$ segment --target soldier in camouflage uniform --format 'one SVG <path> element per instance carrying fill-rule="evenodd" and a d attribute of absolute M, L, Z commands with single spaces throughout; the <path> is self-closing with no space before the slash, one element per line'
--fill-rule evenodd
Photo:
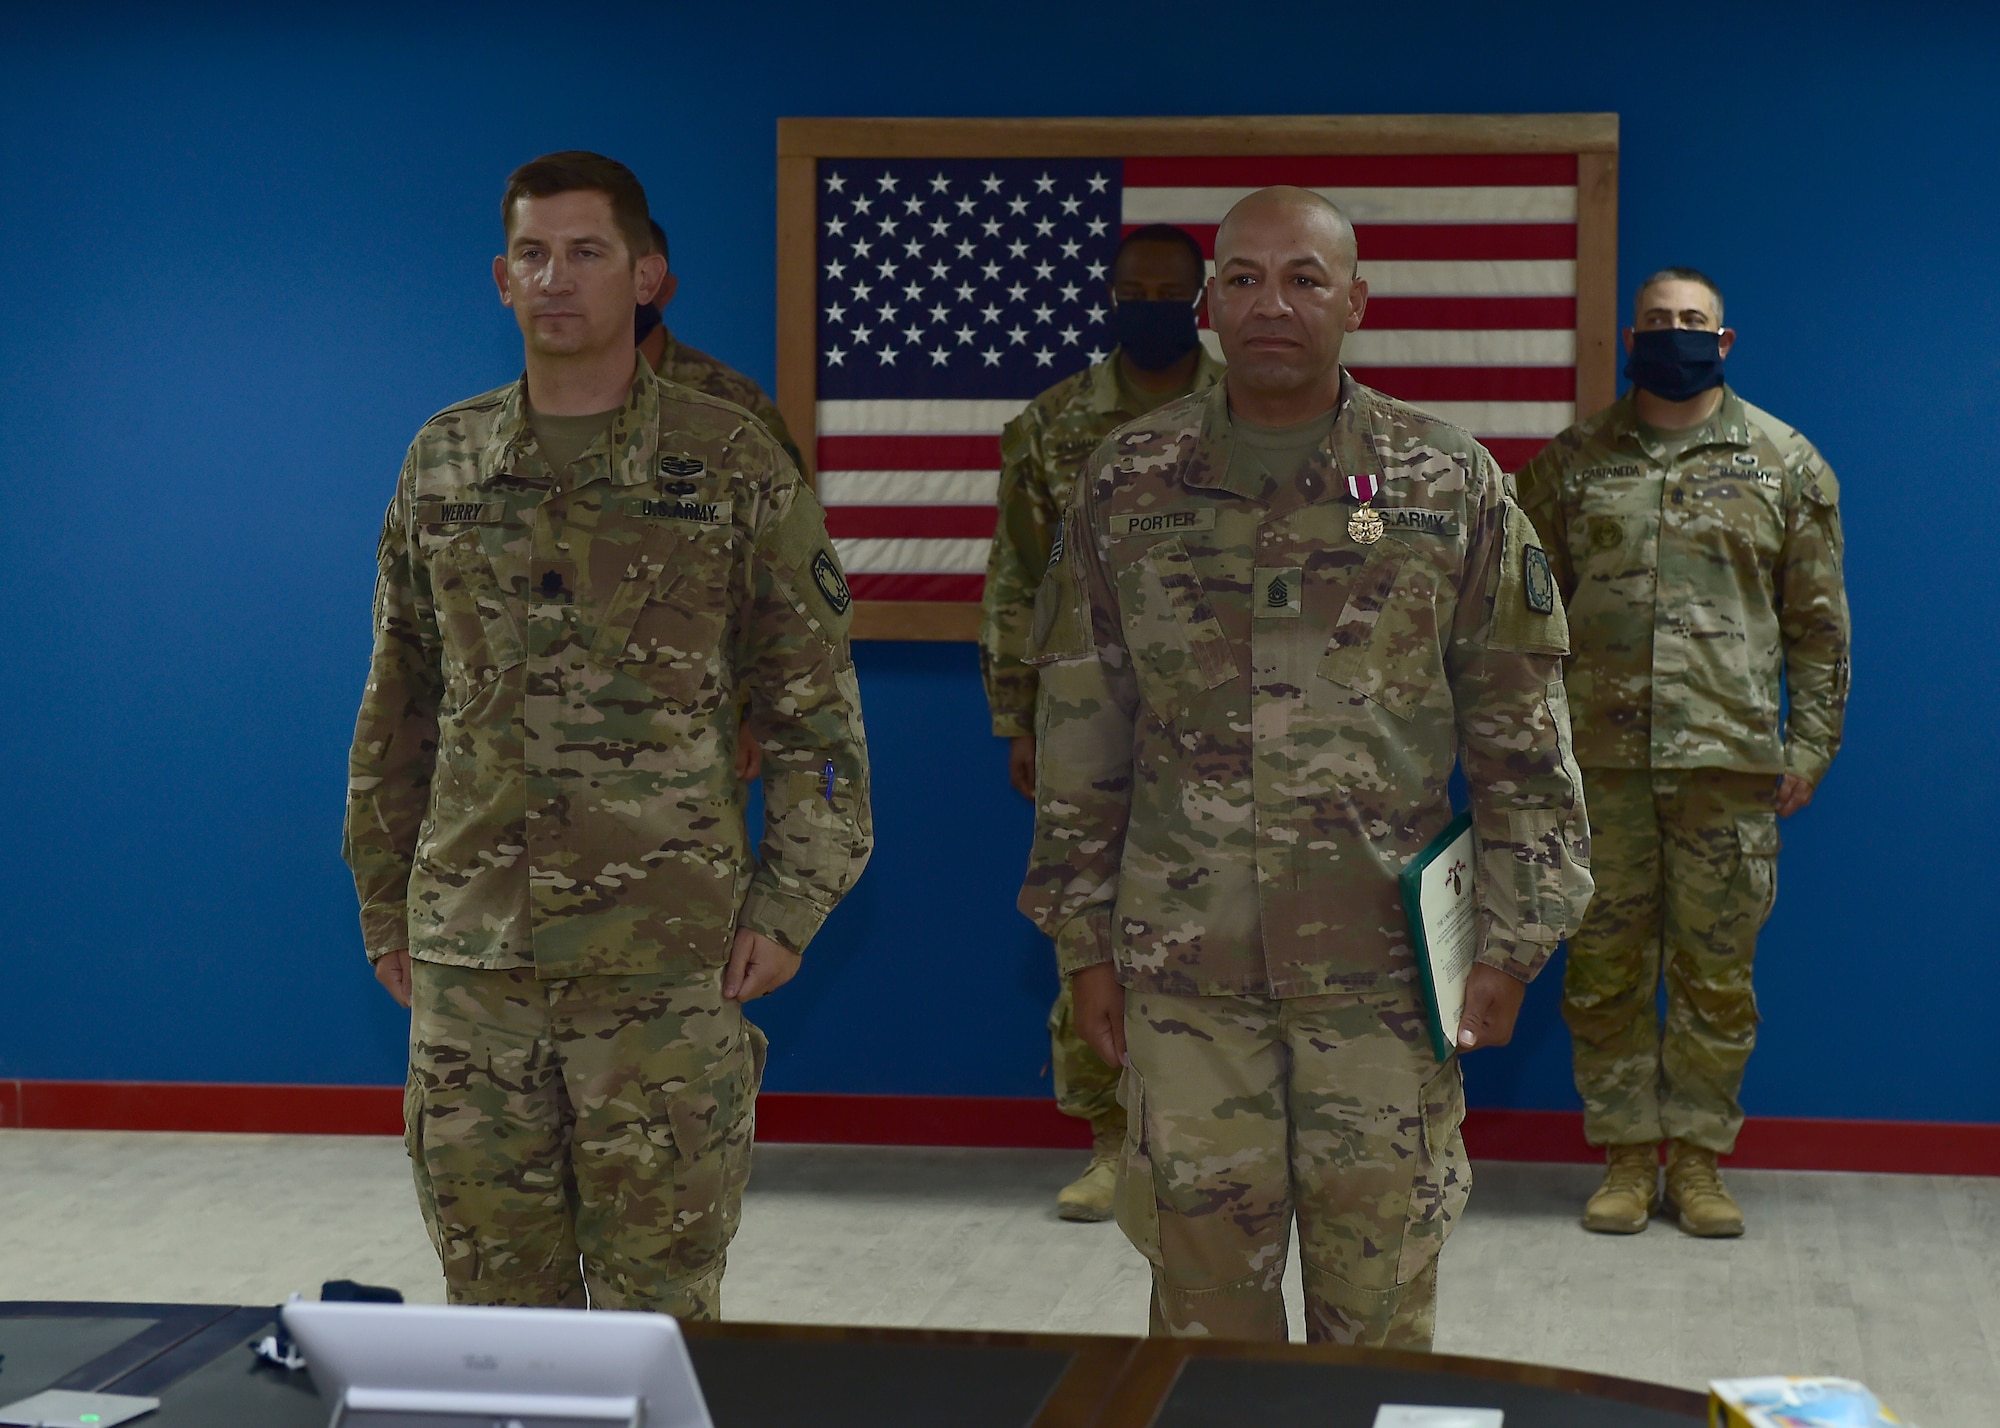
<path fill-rule="evenodd" d="M 704 352 L 679 342 L 664 323 L 664 311 L 677 292 L 678 277 L 668 268 L 652 298 L 636 306 L 635 337 L 642 355 L 658 376 L 742 407 L 760 420 L 802 473 L 807 469 L 805 460 L 776 405 L 752 378 Z M 669 246 L 665 230 L 655 221 L 650 224 L 652 248 L 666 264 L 669 260 Z"/>
<path fill-rule="evenodd" d="M 1037 600 L 1027 656 L 1040 667 L 1038 820 L 1021 906 L 1055 940 L 1084 1034 L 1124 1071 L 1129 1128 L 1117 1189 L 1119 1224 L 1152 1265 L 1154 1332 L 1285 1339 L 1281 1278 L 1297 1219 L 1309 1339 L 1428 1348 L 1434 1328 L 1437 1254 L 1469 1194 L 1459 1065 L 1432 1053 L 1397 875 L 1454 817 L 1447 786 L 1455 762 L 1465 769 L 1476 834 L 1480 945 L 1456 1042 L 1461 1050 L 1506 1042 L 1527 983 L 1577 921 L 1590 890 L 1585 818 L 1560 673 L 1566 625 L 1534 533 L 1490 455 L 1465 432 L 1356 383 L 1338 366 L 1341 341 L 1366 308 L 1351 226 L 1320 196 L 1278 188 L 1243 199 L 1221 226 L 1209 304 L 1230 367 L 1223 383 L 1124 426 L 1090 457 Z"/>
<path fill-rule="evenodd" d="M 1573 651 L 1566 668 L 1591 816 L 1599 894 L 1570 946 L 1564 1002 L 1590 1142 L 1607 1147 L 1607 1178 L 1585 1210 L 1587 1228 L 1627 1234 L 1645 1229 L 1659 1188 L 1660 1142 L 1667 1140 L 1667 1198 L 1686 1232 L 1712 1237 L 1741 1234 L 1743 1215 L 1719 1177 L 1716 1157 L 1732 1150 L 1743 1117 L 1738 1097 L 1758 1018 L 1750 974 L 1756 939 L 1776 897 L 1777 818 L 1806 805 L 1839 746 L 1848 682 L 1849 637 L 1836 478 L 1810 442 L 1722 385 L 1722 364 L 1732 341 L 1713 282 L 1690 269 L 1667 269 L 1646 281 L 1627 340 L 1636 387 L 1615 405 L 1563 433 L 1518 475 L 1522 501 L 1541 533 L 1573 621 Z M 1663 1029 L 1655 1002 L 1664 976 L 1667 1002 Z M 1790 710 L 1780 722 L 1781 674 Z"/>
<path fill-rule="evenodd" d="M 635 336 L 641 356 L 661 378 L 737 405 L 758 418 L 802 473 L 809 470 L 777 407 L 754 380 L 703 351 L 681 344 L 664 323 L 664 311 L 677 292 L 678 277 L 670 271 L 669 239 L 657 220 L 650 222 L 651 250 L 661 258 L 664 271 L 656 292 L 635 308 Z M 744 782 L 754 782 L 761 776 L 761 749 L 744 710 L 741 714 L 735 757 L 736 773 Z"/>
<path fill-rule="evenodd" d="M 455 1303 L 621 1306 L 712 1317 L 746 1179 L 764 1046 L 741 1005 L 790 978 L 808 941 L 859 873 L 871 848 L 867 760 L 847 635 L 850 601 L 817 504 L 766 430 L 741 408 L 659 380 L 634 353 L 629 317 L 640 283 L 658 275 L 645 250 L 645 195 L 628 171 L 599 155 L 550 155 L 516 171 L 503 204 L 509 243 L 495 275 L 525 334 L 527 377 L 434 416 L 411 445 L 381 536 L 371 667 L 351 754 L 345 849 L 360 895 L 364 944 L 381 980 L 413 1011 L 406 1126 L 420 1202 Z M 743 787 L 730 768 L 741 694 L 746 694 L 767 752 L 765 836 L 756 860 L 746 840 Z"/>
<path fill-rule="evenodd" d="M 1223 370 L 1199 344 L 1198 327 L 1205 258 L 1192 236 L 1165 224 L 1136 229 L 1121 241 L 1109 270 L 1110 326 L 1119 343 L 1110 354 L 1038 395 L 1003 431 L 997 529 L 989 557 L 982 604 L 981 661 L 994 735 L 1010 740 L 1010 777 L 1023 796 L 1034 797 L 1034 714 L 1038 676 L 1023 660 L 1035 591 L 1046 568 L 1056 528 L 1084 459 L 1113 429 L 1173 399 L 1212 387 Z M 1066 1220 L 1099 1221 L 1110 1218 L 1117 1153 L 1125 1137 L 1126 1117 L 1117 1099 L 1118 1075 L 1076 1034 L 1066 979 L 1048 1020 L 1055 1097 L 1062 1112 L 1092 1125 L 1094 1154 L 1082 1175 L 1058 1193 L 1058 1214 Z"/>

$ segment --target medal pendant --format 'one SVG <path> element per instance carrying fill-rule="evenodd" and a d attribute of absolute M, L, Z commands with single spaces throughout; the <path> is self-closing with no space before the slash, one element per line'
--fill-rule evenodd
<path fill-rule="evenodd" d="M 1385 527 L 1382 516 L 1363 504 L 1354 511 L 1349 520 L 1347 530 L 1351 539 L 1362 545 L 1373 545 L 1384 535 Z"/>

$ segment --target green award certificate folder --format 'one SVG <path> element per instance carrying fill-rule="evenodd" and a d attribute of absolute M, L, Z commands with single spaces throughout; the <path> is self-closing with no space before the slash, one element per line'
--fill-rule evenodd
<path fill-rule="evenodd" d="M 1460 813 L 1400 874 L 1401 893 L 1415 953 L 1434 1053 L 1441 1063 L 1453 1053 L 1464 1006 L 1466 980 L 1476 956 L 1478 921 L 1474 879 L 1474 843 L 1470 813 Z"/>

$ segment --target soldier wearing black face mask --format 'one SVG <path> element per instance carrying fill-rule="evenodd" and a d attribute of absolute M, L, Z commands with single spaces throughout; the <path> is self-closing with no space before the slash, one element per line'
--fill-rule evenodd
<path fill-rule="evenodd" d="M 1036 671 L 1022 662 L 1035 597 L 1076 475 L 1093 449 L 1116 428 L 1184 394 L 1213 386 L 1223 371 L 1198 340 L 1207 260 L 1193 236 L 1163 223 L 1137 229 L 1123 239 L 1108 270 L 1107 300 L 1099 311 L 1114 347 L 1093 355 L 1093 365 L 1042 392 L 1003 430 L 998 525 L 989 557 L 982 608 L 981 660 L 995 736 L 1009 740 L 1009 775 L 1015 789 L 1034 798 Z M 1074 1030 L 1066 983 L 1049 1020 L 1055 1089 L 1059 1109 L 1092 1125 L 1096 1152 L 1085 1174 L 1058 1195 L 1058 1211 L 1067 1220 L 1109 1219 L 1116 1155 L 1124 1135 L 1124 1114 L 1116 1099 L 1118 1070 L 1105 1065 Z"/>
<path fill-rule="evenodd" d="M 1542 537 L 1569 615 L 1572 651 L 1564 670 L 1592 835 L 1596 897 L 1571 941 L 1563 994 L 1588 1140 L 1607 1149 L 1607 1177 L 1584 1211 L 1585 1227 L 1610 1234 L 1643 1231 L 1657 1200 L 1661 1143 L 1667 1142 L 1666 1201 L 1687 1233 L 1714 1238 L 1742 1234 L 1743 1214 L 1720 1180 L 1716 1157 L 1732 1150 L 1743 1116 L 1738 1097 L 1759 1018 L 1750 978 L 1756 938 L 1776 899 L 1777 820 L 1805 808 L 1839 747 L 1848 688 L 1849 636 L 1837 484 L 1823 457 L 1799 432 L 1744 401 L 1724 383 L 1723 364 L 1734 342 L 1715 283 L 1690 268 L 1665 268 L 1641 285 L 1626 342 L 1631 393 L 1558 437 L 1518 474 L 1520 500 Z M 1655 1007 L 1664 981 L 1665 1019 Z"/>

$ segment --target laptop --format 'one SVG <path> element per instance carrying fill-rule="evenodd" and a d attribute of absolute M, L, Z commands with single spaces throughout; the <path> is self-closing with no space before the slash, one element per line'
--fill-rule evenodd
<path fill-rule="evenodd" d="M 663 1428 L 714 1428 L 677 1323 L 667 1315 L 637 1312 L 295 1301 L 281 1310 L 285 1326 L 302 1351 L 321 1399 L 333 1405 L 329 1428 Z"/>

